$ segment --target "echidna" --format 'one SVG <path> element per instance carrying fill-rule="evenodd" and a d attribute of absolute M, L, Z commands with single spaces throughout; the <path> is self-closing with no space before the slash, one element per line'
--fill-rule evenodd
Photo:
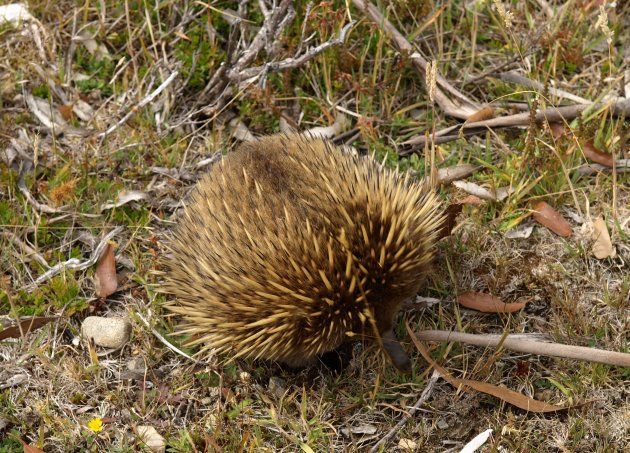
<path fill-rule="evenodd" d="M 336 146 L 325 140 L 302 135 L 276 135 L 245 143 L 222 159 L 199 183 L 169 241 L 163 290 L 176 298 L 167 307 L 184 319 L 178 333 L 192 335 L 191 345 L 203 344 L 201 351 L 232 351 L 234 357 L 245 356 L 277 360 L 295 367 L 311 364 L 320 355 L 336 348 L 352 336 L 375 339 L 388 354 L 395 366 L 403 371 L 410 371 L 410 361 L 393 334 L 394 319 L 402 303 L 417 293 L 432 259 L 434 242 L 443 217 L 438 199 L 423 183 L 413 182 L 408 174 L 385 168 L 370 158 L 355 156 L 349 148 Z"/>

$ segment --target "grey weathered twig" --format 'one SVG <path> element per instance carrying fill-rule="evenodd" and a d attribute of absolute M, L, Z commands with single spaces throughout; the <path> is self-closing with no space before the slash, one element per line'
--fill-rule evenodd
<path fill-rule="evenodd" d="M 610 109 L 613 115 L 618 116 L 630 117 L 630 98 L 619 98 L 615 101 L 555 107 L 550 107 L 536 112 L 535 121 L 540 122 L 546 121 L 550 123 L 563 121 L 567 122 L 571 121 L 586 111 L 592 111 L 606 108 Z M 532 118 L 529 112 L 499 117 L 477 122 L 470 122 L 454 125 L 436 132 L 435 137 L 436 143 L 443 143 L 460 138 L 460 131 L 467 135 L 473 135 L 486 132 L 489 128 L 516 127 L 528 126 Z M 400 144 L 406 148 L 401 150 L 400 155 L 412 154 L 413 150 L 422 147 L 427 141 L 426 135 L 417 135 Z M 429 137 L 429 141 L 433 138 Z"/>
<path fill-rule="evenodd" d="M 60 213 L 64 212 L 64 208 L 54 208 L 38 201 L 34 197 L 26 186 L 25 177 L 27 170 L 23 167 L 18 180 L 18 187 L 20 191 L 26 199 L 37 211 L 50 214 Z"/>
<path fill-rule="evenodd" d="M 263 75 L 269 72 L 275 72 L 298 67 L 320 54 L 330 47 L 343 44 L 345 40 L 348 31 L 355 23 L 351 22 L 344 26 L 337 37 L 330 40 L 315 47 L 309 49 L 302 54 L 295 57 L 289 58 L 279 61 L 272 61 L 260 66 L 245 69 L 238 74 L 233 76 L 228 73 L 228 77 L 233 77 L 232 80 L 239 81 L 250 79 L 259 75 Z"/>
<path fill-rule="evenodd" d="M 103 138 L 115 131 L 118 128 L 124 124 L 143 107 L 150 103 L 170 85 L 179 74 L 179 70 L 175 70 L 163 83 L 158 86 L 159 87 L 139 102 L 136 106 L 132 107 L 128 113 L 115 124 L 103 132 L 98 134 L 96 138 Z"/>
<path fill-rule="evenodd" d="M 191 361 L 196 364 L 200 363 L 200 361 L 182 351 L 171 343 L 155 329 L 151 327 L 148 321 L 138 312 L 134 313 L 145 325 L 152 332 L 155 337 L 167 347 L 177 354 Z"/>
<path fill-rule="evenodd" d="M 26 243 L 22 241 L 19 237 L 10 231 L 0 231 L 0 234 L 6 237 L 9 241 L 17 246 L 27 258 L 33 259 L 46 268 L 50 267 L 48 263 L 42 255 L 40 254 Z"/>
<path fill-rule="evenodd" d="M 64 262 L 57 264 L 40 276 L 32 283 L 23 288 L 28 291 L 32 291 L 42 283 L 57 275 L 66 269 L 76 269 L 80 270 L 85 269 L 93 265 L 97 262 L 106 246 L 108 241 L 110 240 L 122 231 L 124 228 L 119 226 L 115 228 L 104 237 L 93 251 L 89 259 L 82 261 L 76 258 L 72 258 Z"/>
<path fill-rule="evenodd" d="M 510 72 L 496 73 L 491 75 L 491 76 L 507 82 L 517 84 L 543 92 L 543 91 L 547 91 L 550 95 L 571 100 L 579 104 L 592 104 L 592 101 L 554 87 L 550 86 L 547 87 L 538 81 L 529 79 L 515 72 L 511 71 Z"/>
<path fill-rule="evenodd" d="M 523 338 L 523 335 L 480 335 L 457 332 L 437 330 L 429 330 L 416 333 L 416 337 L 420 340 L 461 342 L 486 347 L 495 347 L 500 346 L 509 350 L 531 354 L 568 358 L 572 359 L 621 366 L 630 367 L 630 354 L 587 347 L 561 344 Z"/>
<path fill-rule="evenodd" d="M 257 81 L 263 86 L 268 73 L 299 67 L 331 47 L 344 43 L 348 32 L 354 23 L 347 24 L 342 28 L 337 36 L 317 46 L 303 51 L 304 44 L 302 41 L 295 56 L 277 61 L 274 59 L 279 48 L 278 40 L 281 35 L 294 19 L 295 13 L 291 0 L 283 0 L 271 9 L 264 0 L 259 0 L 259 6 L 264 18 L 263 24 L 249 44 L 245 44 L 242 28 L 241 36 L 230 38 L 228 45 L 228 63 L 223 63 L 215 72 L 199 97 L 201 103 L 210 101 L 211 103 L 202 109 L 203 113 L 209 116 L 217 114 L 229 101 L 234 95 L 234 91 Z M 264 48 L 267 53 L 268 61 L 264 64 L 251 67 Z M 246 46 L 237 58 L 238 47 Z"/>

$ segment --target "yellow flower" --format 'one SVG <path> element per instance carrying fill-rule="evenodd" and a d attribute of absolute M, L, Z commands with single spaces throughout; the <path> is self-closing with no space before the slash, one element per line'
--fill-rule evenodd
<path fill-rule="evenodd" d="M 102 419 L 97 417 L 93 419 L 88 422 L 88 428 L 92 431 L 96 433 L 102 431 L 103 427 L 103 423 Z"/>

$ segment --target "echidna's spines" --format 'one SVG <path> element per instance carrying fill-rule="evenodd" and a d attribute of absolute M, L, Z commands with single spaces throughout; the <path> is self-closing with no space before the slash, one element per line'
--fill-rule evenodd
<path fill-rule="evenodd" d="M 197 335 L 193 344 L 203 345 L 202 351 L 233 351 L 240 356 L 272 358 L 298 364 L 316 352 L 328 350 L 355 332 L 377 338 L 380 330 L 389 328 L 401 300 L 416 291 L 429 263 L 441 216 L 437 210 L 437 199 L 399 170 L 390 170 L 316 139 L 277 137 L 261 140 L 227 156 L 201 182 L 168 249 L 173 258 L 167 261 L 165 292 L 175 293 L 179 300 L 168 307 L 185 318 L 178 332 Z M 369 320 L 373 336 L 360 327 Z"/>

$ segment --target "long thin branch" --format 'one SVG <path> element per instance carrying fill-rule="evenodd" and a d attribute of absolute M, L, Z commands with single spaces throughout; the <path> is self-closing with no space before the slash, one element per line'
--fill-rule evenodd
<path fill-rule="evenodd" d="M 499 346 L 514 351 L 538 355 L 560 357 L 626 367 L 630 367 L 630 354 L 587 347 L 569 345 L 525 339 L 520 335 L 480 335 L 439 330 L 429 330 L 416 333 L 416 337 L 421 340 L 440 341 L 452 341 L 486 347 L 495 347 Z"/>
<path fill-rule="evenodd" d="M 563 121 L 568 122 L 576 118 L 584 112 L 589 111 L 609 108 L 615 116 L 621 116 L 630 117 L 630 98 L 619 98 L 613 102 L 603 102 L 555 107 L 551 107 L 538 111 L 534 117 L 537 122 L 546 121 L 550 123 Z M 467 135 L 473 135 L 485 132 L 489 128 L 516 127 L 529 125 L 531 118 L 529 112 L 521 113 L 494 118 L 487 120 L 454 125 L 439 131 L 435 133 L 436 142 L 441 143 L 456 140 L 460 137 L 459 131 L 463 131 Z M 401 150 L 400 155 L 412 154 L 414 148 L 422 147 L 428 141 L 424 135 L 417 135 L 405 141 L 400 145 L 409 148 Z"/>
<path fill-rule="evenodd" d="M 538 81 L 529 79 L 515 72 L 511 71 L 507 72 L 491 74 L 491 76 L 507 82 L 517 84 L 540 91 L 546 91 L 553 96 L 568 99 L 579 104 L 592 104 L 592 101 L 551 86 L 546 87 Z"/>

